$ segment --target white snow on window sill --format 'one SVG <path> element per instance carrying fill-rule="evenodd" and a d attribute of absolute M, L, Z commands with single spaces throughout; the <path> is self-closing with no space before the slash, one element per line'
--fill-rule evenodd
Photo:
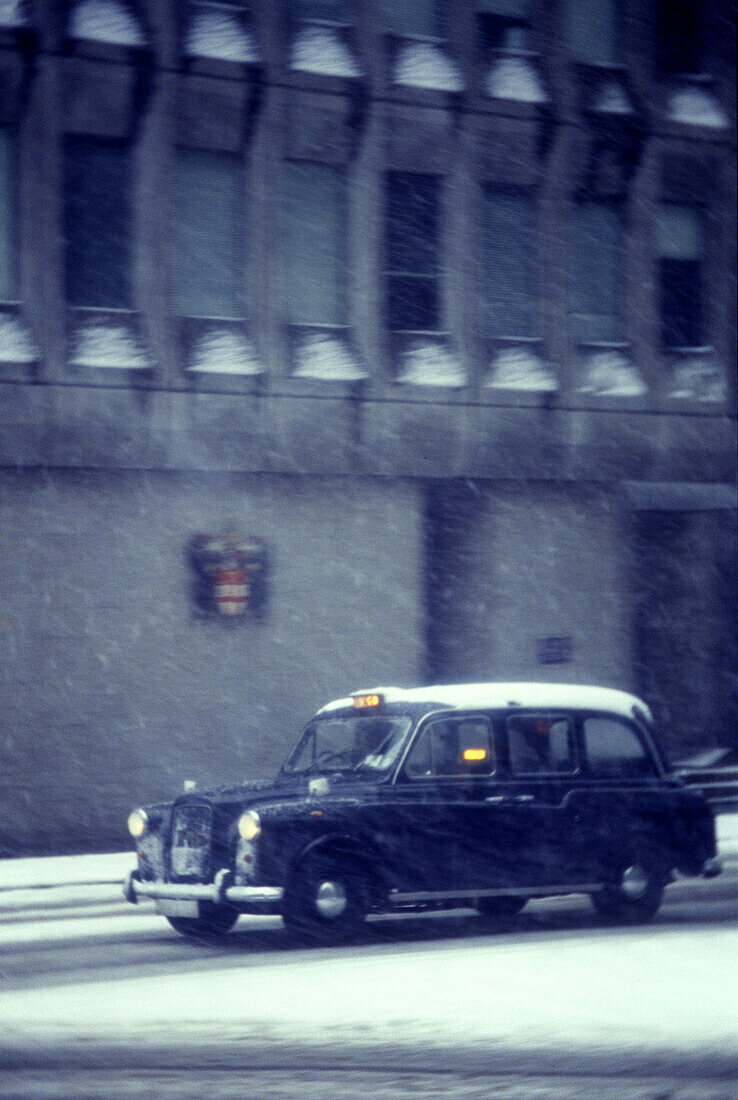
<path fill-rule="evenodd" d="M 29 364 L 37 361 L 39 356 L 27 331 L 19 319 L 11 314 L 0 314 L 0 363 Z"/>
<path fill-rule="evenodd" d="M 526 344 L 500 349 L 495 357 L 489 374 L 484 382 L 484 387 L 490 389 L 500 389 L 523 392 L 555 392 L 558 388 L 557 380 L 552 373 L 532 350 Z"/>
<path fill-rule="evenodd" d="M 690 399 L 704 402 L 715 403 L 725 401 L 727 394 L 724 374 L 714 362 L 697 357 L 680 363 L 674 367 L 674 386 L 669 396 L 678 399 Z"/>
<path fill-rule="evenodd" d="M 362 380 L 368 376 L 359 366 L 343 340 L 328 333 L 318 332 L 298 335 L 295 356 L 296 367 L 293 376 L 305 379 L 354 382 Z"/>
<path fill-rule="evenodd" d="M 138 47 L 145 45 L 145 39 L 138 23 L 125 4 L 116 0 L 83 0 L 73 8 L 69 28 L 70 37 L 81 40 L 93 41 L 125 46 Z"/>
<path fill-rule="evenodd" d="M 298 35 L 293 45 L 290 68 L 295 71 L 301 71 L 336 77 L 356 78 L 362 74 L 351 52 L 335 30 L 326 26 L 313 25 L 304 28 Z"/>
<path fill-rule="evenodd" d="M 259 59 L 253 38 L 241 24 L 235 14 L 223 10 L 209 9 L 199 9 L 193 14 L 186 41 L 185 52 L 188 56 L 234 62 L 244 64 L 256 64 Z"/>
<path fill-rule="evenodd" d="M 418 386 L 459 388 L 465 386 L 467 381 L 465 372 L 459 361 L 449 350 L 439 343 L 431 341 L 414 341 L 400 356 L 400 371 L 398 377 L 398 383 Z"/>
<path fill-rule="evenodd" d="M 578 392 L 600 396 L 637 397 L 647 394 L 647 388 L 637 369 L 629 363 L 625 356 L 615 351 L 594 352 L 586 359 L 585 378 Z"/>
<path fill-rule="evenodd" d="M 594 110 L 599 113 L 622 116 L 632 114 L 633 110 L 629 100 L 622 86 L 616 79 L 609 78 L 604 81 L 599 91 L 599 95 L 594 103 Z"/>
<path fill-rule="evenodd" d="M 75 334 L 73 350 L 70 360 L 70 366 L 105 369 L 145 370 L 152 367 L 152 363 L 134 334 L 126 327 L 106 321 L 93 321 L 82 324 Z"/>
<path fill-rule="evenodd" d="M 26 26 L 29 22 L 27 4 L 22 0 L 0 0 L 0 27 L 8 28 Z"/>
<path fill-rule="evenodd" d="M 515 55 L 502 55 L 496 59 L 487 77 L 485 84 L 485 92 L 489 97 L 534 104 L 547 102 L 547 96 L 535 67 L 526 57 Z"/>
<path fill-rule="evenodd" d="M 393 83 L 406 86 L 448 92 L 461 92 L 464 87 L 462 79 L 456 66 L 443 52 L 438 46 L 430 42 L 420 41 L 411 41 L 403 44 L 396 60 L 393 76 Z"/>
<path fill-rule="evenodd" d="M 729 124 L 725 114 L 713 93 L 703 88 L 695 87 L 685 87 L 674 90 L 669 98 L 668 115 L 671 121 L 714 128 L 726 128 Z"/>
<path fill-rule="evenodd" d="M 187 370 L 193 373 L 247 376 L 256 376 L 264 373 L 263 368 L 251 343 L 238 331 L 210 331 L 204 332 L 196 339 Z"/>

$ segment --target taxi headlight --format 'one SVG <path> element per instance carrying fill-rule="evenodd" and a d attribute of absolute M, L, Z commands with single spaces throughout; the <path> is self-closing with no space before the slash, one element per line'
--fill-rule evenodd
<path fill-rule="evenodd" d="M 143 809 L 135 809 L 129 816 L 127 822 L 127 826 L 130 833 L 134 838 L 139 839 L 144 836 L 148 828 L 148 817 Z"/>
<path fill-rule="evenodd" d="M 257 838 L 261 831 L 260 817 L 255 810 L 248 810 L 240 816 L 238 823 L 238 832 L 241 838 L 247 841 L 251 841 Z"/>

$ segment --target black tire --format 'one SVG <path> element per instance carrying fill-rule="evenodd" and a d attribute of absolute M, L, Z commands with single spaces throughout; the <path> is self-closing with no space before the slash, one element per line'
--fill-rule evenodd
<path fill-rule="evenodd" d="M 476 907 L 479 913 L 494 920 L 510 920 L 519 914 L 526 904 L 527 898 L 511 895 L 503 896 L 481 897 L 476 900 Z"/>
<path fill-rule="evenodd" d="M 609 885 L 590 895 L 594 907 L 600 914 L 608 919 L 627 924 L 645 923 L 653 919 L 661 904 L 665 885 L 668 880 L 668 874 L 654 859 L 636 855 L 621 871 L 620 880 L 617 884 Z"/>
<path fill-rule="evenodd" d="M 361 866 L 351 861 L 331 857 L 313 856 L 306 859 L 292 875 L 286 889 L 282 909 L 282 917 L 289 932 L 302 941 L 321 943 L 340 943 L 353 939 L 361 930 L 367 910 L 367 877 Z"/>
<path fill-rule="evenodd" d="M 199 902 L 199 917 L 195 918 L 175 917 L 166 917 L 170 924 L 178 933 L 189 938 L 206 939 L 216 938 L 226 934 L 234 927 L 239 915 L 238 909 L 226 904 L 217 904 L 209 902 Z"/>

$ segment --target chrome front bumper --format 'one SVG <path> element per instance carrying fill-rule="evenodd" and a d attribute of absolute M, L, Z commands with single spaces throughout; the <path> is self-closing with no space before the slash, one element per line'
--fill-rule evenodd
<path fill-rule="evenodd" d="M 230 885 L 231 872 L 223 869 L 216 874 L 213 883 L 201 884 L 167 883 L 158 881 L 140 881 L 137 871 L 130 872 L 123 883 L 123 892 L 126 899 L 135 905 L 140 898 L 151 899 L 205 901 L 217 904 L 228 903 L 235 905 L 272 905 L 281 901 L 284 893 L 283 888 L 266 886 L 244 886 Z"/>

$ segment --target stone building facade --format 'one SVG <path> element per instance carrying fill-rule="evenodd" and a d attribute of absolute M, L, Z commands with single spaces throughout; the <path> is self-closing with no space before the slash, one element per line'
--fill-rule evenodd
<path fill-rule="evenodd" d="M 735 52 L 729 0 L 288 0 L 274 4 L 180 0 L 8 0 L 0 3 L 0 683 L 0 851 L 100 848 L 121 842 L 128 806 L 167 795 L 187 776 L 202 784 L 272 771 L 320 701 L 372 683 L 548 677 L 638 690 L 653 704 L 674 754 L 736 738 Z M 187 547 L 200 532 L 260 536 L 271 551 L 266 613 L 232 621 L 196 613 Z"/>

